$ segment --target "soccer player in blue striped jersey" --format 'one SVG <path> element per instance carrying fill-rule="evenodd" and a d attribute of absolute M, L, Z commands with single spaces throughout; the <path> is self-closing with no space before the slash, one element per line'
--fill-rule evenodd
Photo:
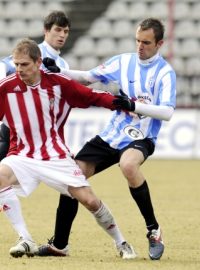
<path fill-rule="evenodd" d="M 42 43 L 38 44 L 42 54 L 42 58 L 47 57 L 49 57 L 55 60 L 56 64 L 61 68 L 66 69 L 64 70 L 69 69 L 69 65 L 68 64 L 60 55 L 60 50 L 64 46 L 69 34 L 70 28 L 70 24 L 71 24 L 68 18 L 64 12 L 60 11 L 52 11 L 44 20 L 44 39 Z M 12 55 L 9 56 L 4 58 L 0 61 L 0 79 L 5 77 L 15 72 L 15 66 L 13 62 Z"/>
<path fill-rule="evenodd" d="M 46 57 L 50 57 L 55 60 L 56 64 L 61 68 L 68 69 L 69 67 L 68 63 L 60 56 L 61 50 L 65 44 L 70 32 L 71 23 L 69 19 L 65 13 L 61 11 L 52 11 L 45 17 L 44 22 L 44 38 L 43 42 L 38 45 L 40 49 L 42 54 L 42 58 Z M 66 197 L 65 202 L 69 207 L 69 213 L 68 210 L 66 214 L 68 218 L 63 225 L 63 229 L 70 232 L 71 226 L 78 209 L 78 204 L 77 200 Z M 0 123 L 0 160 L 4 158 L 8 152 L 9 146 L 9 130 L 6 125 Z M 13 62 L 12 55 L 4 58 L 0 61 L 0 80 L 11 74 L 15 72 L 15 66 Z M 62 254 L 68 255 L 68 233 L 66 233 L 64 239 L 65 243 L 65 247 Z M 57 245 L 58 248 L 62 248 L 62 244 L 58 241 Z M 45 68 L 44 66 L 41 68 Z"/>
<path fill-rule="evenodd" d="M 93 83 L 99 81 L 105 84 L 112 82 L 117 83 L 119 88 L 123 90 L 118 94 L 126 95 L 135 101 L 134 113 L 130 114 L 120 111 L 114 112 L 112 117 L 105 129 L 98 135 L 85 144 L 76 157 L 76 161 L 82 169 L 87 178 L 109 167 L 114 164 L 119 163 L 122 173 L 128 181 L 130 192 L 132 197 L 136 202 L 145 221 L 147 230 L 147 236 L 149 243 L 149 259 L 156 260 L 160 259 L 164 251 L 164 244 L 161 229 L 155 215 L 148 186 L 146 179 L 140 170 L 140 167 L 149 156 L 153 154 L 158 136 L 163 120 L 169 121 L 173 114 L 176 103 L 176 75 L 173 69 L 167 61 L 160 55 L 159 50 L 163 44 L 164 32 L 164 27 L 160 20 L 153 18 L 147 18 L 140 23 L 136 31 L 136 53 L 124 53 L 111 58 L 103 64 L 89 71 L 67 70 L 61 69 L 62 72 L 68 75 L 72 78 L 86 84 Z M 66 231 L 58 231 L 59 224 L 65 220 L 67 206 L 63 197 L 58 208 L 56 221 L 55 236 L 59 234 L 60 240 L 66 233 Z M 55 69 L 55 65 L 47 59 L 44 62 L 49 71 Z M 50 245 L 43 245 L 40 250 L 41 255 L 44 255 L 48 248 L 52 249 Z"/>

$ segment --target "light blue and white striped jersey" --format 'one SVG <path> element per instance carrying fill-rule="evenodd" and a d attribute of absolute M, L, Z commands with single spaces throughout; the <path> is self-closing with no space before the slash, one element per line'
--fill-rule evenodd
<path fill-rule="evenodd" d="M 53 48 L 45 41 L 44 41 L 38 45 L 41 51 L 42 57 L 42 59 L 46 57 L 50 57 L 50 58 L 54 59 L 58 67 L 65 69 L 69 69 L 69 66 L 67 62 L 59 55 L 60 53 L 61 52 L 57 51 Z M 45 68 L 44 65 L 43 68 Z"/>
<path fill-rule="evenodd" d="M 156 105 L 165 105 L 175 107 L 176 103 L 176 74 L 170 65 L 159 54 L 149 63 L 142 64 L 136 53 L 126 53 L 124 54 L 118 55 L 111 58 L 103 64 L 91 70 L 90 73 L 93 77 L 106 84 L 112 81 L 118 84 L 120 89 L 121 89 L 131 98 L 145 101 L 145 103 Z M 121 111 L 114 112 L 110 121 L 103 131 L 100 133 L 100 137 L 112 147 L 117 149 L 121 149 L 125 147 L 134 140 L 145 138 L 151 138 L 156 143 L 157 138 L 162 122 L 161 120 L 151 118 L 140 115 L 133 117 L 126 113 Z"/>
<path fill-rule="evenodd" d="M 60 52 L 54 49 L 45 41 L 44 41 L 38 45 L 41 51 L 42 56 L 42 60 L 45 57 L 49 57 L 54 59 L 56 62 L 56 63 L 60 68 L 69 69 L 69 66 L 67 62 L 61 57 L 59 55 Z M 12 55 L 9 56 L 4 58 L 0 61 L 6 64 L 6 74 L 7 76 L 15 72 L 15 66 L 13 62 Z M 42 69 L 47 69 L 43 66 L 42 64 Z"/>

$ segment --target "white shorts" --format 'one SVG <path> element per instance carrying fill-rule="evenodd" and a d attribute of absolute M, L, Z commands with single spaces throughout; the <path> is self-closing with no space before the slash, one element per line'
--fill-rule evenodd
<path fill-rule="evenodd" d="M 68 191 L 68 186 L 78 187 L 91 186 L 87 180 L 79 167 L 71 157 L 67 157 L 66 159 L 54 160 L 47 161 L 41 160 L 37 160 L 30 158 L 13 155 L 5 158 L 1 161 L 1 164 L 4 164 L 10 167 L 15 175 L 20 185 L 14 185 L 15 190 L 18 195 L 26 197 L 32 193 L 36 189 L 38 185 L 42 182 L 58 191 L 71 197 L 70 193 Z"/>

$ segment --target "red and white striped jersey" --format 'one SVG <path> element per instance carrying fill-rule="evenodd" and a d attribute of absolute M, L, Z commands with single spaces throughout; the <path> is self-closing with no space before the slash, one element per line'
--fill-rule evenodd
<path fill-rule="evenodd" d="M 66 75 L 41 71 L 41 82 L 33 86 L 28 86 L 18 77 L 16 73 L 7 77 L 0 82 L 0 118 L 10 129 L 10 147 L 8 155 L 13 154 L 38 159 L 49 160 L 65 158 L 70 153 L 64 141 L 64 131 L 63 127 L 70 112 L 71 108 L 77 107 L 82 108 L 86 108 L 90 106 L 94 106 L 103 107 L 111 109 L 116 109 L 112 103 L 114 96 L 105 92 L 98 93 L 70 79 Z"/>

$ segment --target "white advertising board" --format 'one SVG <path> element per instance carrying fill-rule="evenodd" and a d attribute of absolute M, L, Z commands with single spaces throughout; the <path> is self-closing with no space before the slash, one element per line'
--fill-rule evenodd
<path fill-rule="evenodd" d="M 153 158 L 168 159 L 174 158 L 179 159 L 200 159 L 200 111 L 196 110 L 190 110 L 176 110 L 172 118 L 169 122 L 163 121 L 163 125 L 160 132 L 157 142 L 156 149 Z M 93 108 L 88 109 L 73 109 L 68 120 L 67 124 L 65 126 L 65 136 L 67 144 L 73 153 L 77 153 L 77 152 L 84 144 L 88 140 L 99 133 L 104 127 L 109 120 L 112 113 L 111 111 L 105 109 Z"/>

